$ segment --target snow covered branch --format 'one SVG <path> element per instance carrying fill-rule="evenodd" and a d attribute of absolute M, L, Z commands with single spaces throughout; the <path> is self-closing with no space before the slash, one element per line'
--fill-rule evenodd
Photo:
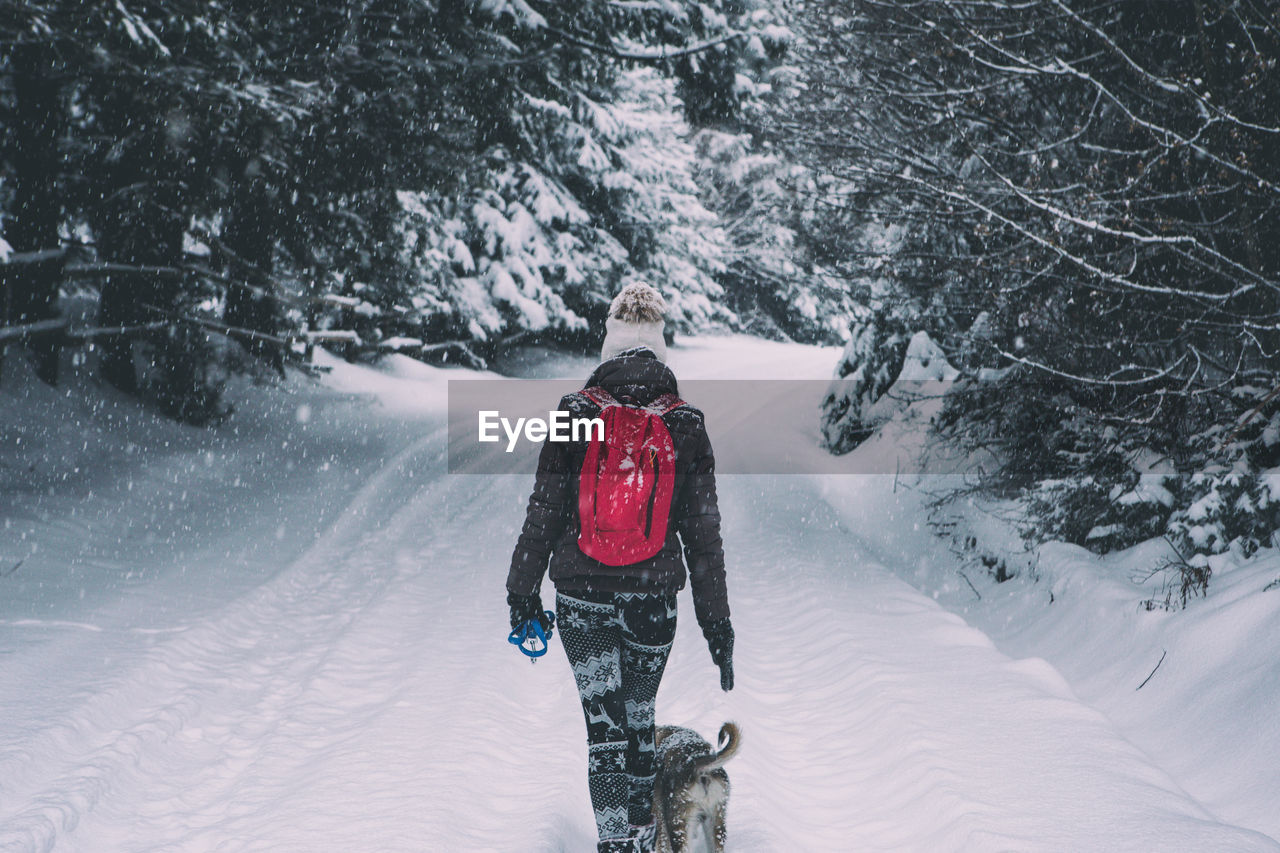
<path fill-rule="evenodd" d="M 555 35 L 572 45 L 623 60 L 648 63 L 659 63 L 704 52 L 738 39 L 745 38 L 745 33 L 736 32 L 698 43 L 674 49 L 663 47 L 640 51 L 624 49 L 612 44 L 601 44 L 566 31 L 552 27 L 545 27 L 546 31 Z"/>

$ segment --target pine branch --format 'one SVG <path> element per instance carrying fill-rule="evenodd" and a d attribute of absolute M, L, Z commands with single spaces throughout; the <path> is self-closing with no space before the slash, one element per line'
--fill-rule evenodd
<path fill-rule="evenodd" d="M 0 327 L 0 343 L 12 340 L 20 340 L 61 333 L 67 326 L 67 321 L 64 317 L 13 326 Z"/>
<path fill-rule="evenodd" d="M 700 53 L 731 41 L 745 37 L 745 33 L 735 32 L 722 37 L 675 50 L 669 51 L 665 48 L 643 53 L 623 50 L 612 44 L 601 44 L 553 27 L 547 26 L 544 30 L 555 35 L 576 46 L 624 60 L 642 62 L 661 63 L 669 60 Z"/>

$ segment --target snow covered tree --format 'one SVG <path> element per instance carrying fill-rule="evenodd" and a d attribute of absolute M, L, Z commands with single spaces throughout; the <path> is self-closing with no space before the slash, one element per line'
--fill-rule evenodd
<path fill-rule="evenodd" d="M 698 155 L 698 178 L 706 207 L 716 212 L 729 243 L 724 270 L 719 276 L 728 306 L 735 312 L 741 329 L 765 336 L 811 342 L 843 341 L 858 310 L 856 289 L 821 265 L 814 244 L 822 232 L 819 212 L 809 203 L 812 175 L 771 148 L 768 140 L 750 132 L 736 133 L 708 129 L 700 131 L 695 138 Z"/>
<path fill-rule="evenodd" d="M 1280 246 L 1261 237 L 1280 226 L 1280 148 L 1274 145 L 1280 88 L 1280 34 L 1263 6 L 1181 2 L 1088 4 L 1071 0 L 1039 0 L 1020 4 L 811 0 L 798 5 L 799 56 L 809 85 L 788 119 L 794 149 L 835 178 L 826 197 L 845 231 L 856 271 L 859 229 L 870 223 L 893 223 L 906 235 L 881 267 L 907 322 L 926 329 L 972 372 L 991 367 L 995 393 L 1045 406 L 1037 442 L 1064 450 L 1041 457 L 1017 452 L 1028 424 L 1024 406 L 982 406 L 981 395 L 959 394 L 950 402 L 950 425 L 997 442 L 1025 472 L 1013 481 L 1081 484 L 1080 514 L 1068 525 L 1085 538 L 1112 523 L 1133 528 L 1114 543 L 1160 529 L 1173 507 L 1154 508 L 1130 525 L 1135 504 L 1116 503 L 1134 476 L 1128 451 L 1152 446 L 1169 453 L 1183 479 L 1211 462 L 1207 451 L 1185 452 L 1193 435 L 1213 424 L 1231 424 L 1244 413 L 1238 389 L 1279 385 Z M 1061 391 L 1041 393 L 1050 379 Z"/>
<path fill-rule="evenodd" d="M 852 335 L 843 352 L 835 373 L 841 381 L 835 383 L 822 402 L 822 429 L 824 445 L 834 453 L 845 453 L 867 439 L 881 425 L 871 416 L 871 410 L 898 379 L 903 367 L 912 330 L 893 312 L 881 307 L 868 312 L 861 322 L 854 325 Z"/>
<path fill-rule="evenodd" d="M 1258 388 L 1240 392 L 1246 402 L 1255 404 L 1234 424 L 1216 424 L 1191 439 L 1198 459 L 1205 460 L 1187 477 L 1182 498 L 1166 525 L 1170 540 L 1186 564 L 1209 573 L 1211 556 L 1231 552 L 1246 558 L 1262 547 L 1280 545 L 1275 539 L 1280 529 L 1280 483 L 1274 474 L 1280 467 L 1280 406 L 1274 405 L 1275 397 Z"/>
<path fill-rule="evenodd" d="M 120 330 L 97 339 L 103 377 L 192 420 L 212 416 L 215 380 L 224 333 L 281 369 L 284 335 L 309 323 L 342 322 L 369 340 L 401 335 L 490 349 L 531 333 L 588 346 L 588 323 L 629 277 L 645 277 L 667 293 L 678 328 L 693 329 L 734 321 L 722 303 L 724 236 L 700 199 L 672 72 L 677 62 L 739 39 L 728 21 L 695 4 L 617 4 L 601 0 L 564 7 L 540 3 L 394 0 L 264 4 L 225 0 L 194 6 L 175 0 L 16 3 L 0 1 L 4 87 L 3 174 L 5 232 L 14 250 L 0 274 L 13 298 L 9 324 L 53 316 L 64 275 L 62 256 L 38 265 L 70 232 L 85 241 L 91 263 L 73 274 L 99 285 L 101 323 Z"/>
<path fill-rule="evenodd" d="M 6 301 L 4 324 L 26 324 L 54 318 L 63 257 L 58 233 L 63 220 L 60 144 L 68 119 L 64 93 L 56 80 L 57 58 L 49 39 L 13 40 L 0 60 L 9 80 L 5 120 L 0 123 L 0 138 L 8 155 L 5 170 L 7 177 L 4 209 L 13 212 L 4 228 L 10 251 L 27 255 L 21 264 L 0 268 L 0 288 Z M 57 382 L 57 347 L 47 339 L 33 343 L 40 377 L 51 383 Z"/>

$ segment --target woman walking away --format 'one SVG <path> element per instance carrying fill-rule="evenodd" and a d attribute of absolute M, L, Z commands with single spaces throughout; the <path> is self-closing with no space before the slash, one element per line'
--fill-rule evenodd
<path fill-rule="evenodd" d="M 733 687 L 733 634 L 729 615 L 712 452 L 701 412 L 679 399 L 676 378 L 665 364 L 666 350 L 662 332 L 665 302 L 649 285 L 631 284 L 611 302 L 601 361 L 581 391 L 562 398 L 559 407 L 573 418 L 601 418 L 605 426 L 604 441 L 544 442 L 523 528 L 513 554 L 507 585 L 513 630 L 535 619 L 550 628 L 538 594 L 547 568 L 555 586 L 558 627 L 576 682 L 586 721 L 588 748 L 588 786 L 598 829 L 600 853 L 647 853 L 653 849 L 654 717 L 655 698 L 676 631 L 676 592 L 690 579 L 697 618 L 726 691 Z"/>

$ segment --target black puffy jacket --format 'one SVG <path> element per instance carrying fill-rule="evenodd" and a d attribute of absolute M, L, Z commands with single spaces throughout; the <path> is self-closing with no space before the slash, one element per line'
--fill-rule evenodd
<path fill-rule="evenodd" d="M 686 584 L 686 563 L 699 625 L 729 616 L 712 450 L 701 412 L 687 404 L 662 416 L 672 436 L 676 460 L 676 481 L 667 535 L 662 550 L 652 558 L 626 566 L 608 566 L 582 553 L 577 544 L 580 526 L 577 509 L 579 480 L 587 442 L 544 442 L 523 528 L 513 554 L 506 589 L 526 596 L 537 593 L 549 564 L 551 579 L 561 591 L 588 590 L 643 592 L 675 592 Z M 675 376 L 649 349 L 632 349 L 599 365 L 583 387 L 601 386 L 617 400 L 643 405 L 666 393 L 678 394 Z M 579 393 L 562 397 L 559 407 L 573 418 L 599 416 L 600 408 Z"/>

